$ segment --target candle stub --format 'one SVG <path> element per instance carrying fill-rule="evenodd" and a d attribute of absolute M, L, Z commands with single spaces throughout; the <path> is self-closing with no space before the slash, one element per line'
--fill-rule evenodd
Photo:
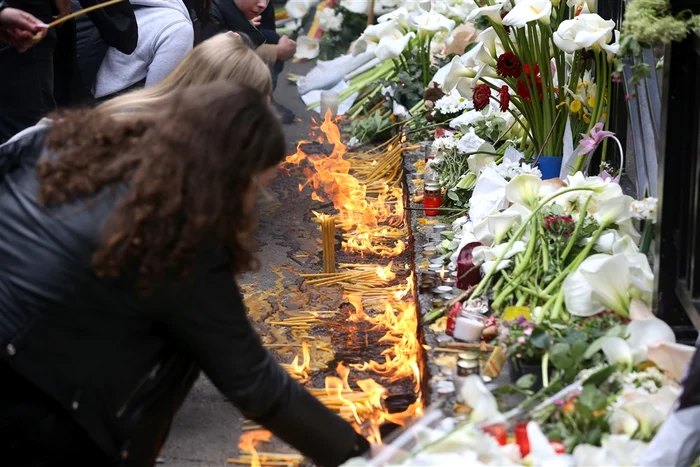
<path fill-rule="evenodd" d="M 455 328 L 453 332 L 453 337 L 463 341 L 476 341 L 480 339 L 484 326 L 483 322 L 474 319 L 462 316 L 459 316 L 455 321 Z"/>

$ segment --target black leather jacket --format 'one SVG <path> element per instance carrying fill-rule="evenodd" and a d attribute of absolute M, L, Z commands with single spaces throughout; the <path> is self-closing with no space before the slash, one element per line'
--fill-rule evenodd
<path fill-rule="evenodd" d="M 257 421 L 321 465 L 337 465 L 352 455 L 361 454 L 368 445 L 347 423 L 330 411 L 287 375 L 263 346 L 247 318 L 245 308 L 231 272 L 212 248 L 201 255 L 196 282 L 190 286 L 171 279 L 147 296 L 134 292 L 132 274 L 112 281 L 98 279 L 91 271 L 90 261 L 97 244 L 100 227 L 126 188 L 104 191 L 90 201 L 46 208 L 37 203 L 36 161 L 47 153 L 44 148 L 45 129 L 0 148 L 0 355 L 9 365 L 69 410 L 105 453 L 124 465 L 148 465 L 154 458 L 177 408 L 202 369 L 218 388 L 246 416 Z"/>

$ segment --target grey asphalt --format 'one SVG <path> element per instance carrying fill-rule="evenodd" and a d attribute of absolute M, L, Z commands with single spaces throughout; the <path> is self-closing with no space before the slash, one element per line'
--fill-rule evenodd
<path fill-rule="evenodd" d="M 203 376 L 196 384 L 175 419 L 167 442 L 161 454 L 163 465 L 170 467 L 216 467 L 228 465 L 227 459 L 238 455 L 237 445 L 242 426 L 243 418 L 231 404 L 222 396 L 208 379 Z M 310 116 L 299 96 L 295 85 L 284 79 L 287 73 L 304 74 L 311 68 L 311 64 L 289 64 L 280 78 L 275 94 L 275 100 L 292 110 L 300 121 L 285 126 L 285 130 L 289 151 L 293 152 L 297 142 L 309 135 Z M 259 272 L 243 277 L 242 282 L 255 282 L 262 288 L 273 288 L 276 277 L 265 264 L 279 264 L 279 257 L 286 257 L 290 249 L 278 235 L 266 234 L 264 228 L 270 228 L 270 224 L 264 222 L 259 233 L 261 244 L 259 258 L 262 266 Z"/>

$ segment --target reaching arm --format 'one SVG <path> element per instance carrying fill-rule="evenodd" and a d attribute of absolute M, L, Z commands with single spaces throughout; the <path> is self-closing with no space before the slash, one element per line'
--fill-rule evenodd
<path fill-rule="evenodd" d="M 221 392 L 248 417 L 263 425 L 277 436 L 323 466 L 338 466 L 350 457 L 362 454 L 368 447 L 367 442 L 355 432 L 351 426 L 320 403 L 286 373 L 263 346 L 258 336 L 247 319 L 244 305 L 228 268 L 222 267 L 204 277 L 200 276 L 196 292 L 188 299 L 178 300 L 180 307 L 170 320 L 169 328 L 177 340 L 192 354 L 204 371 Z"/>

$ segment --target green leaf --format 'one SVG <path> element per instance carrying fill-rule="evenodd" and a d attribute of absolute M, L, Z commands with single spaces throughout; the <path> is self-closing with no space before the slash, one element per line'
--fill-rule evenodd
<path fill-rule="evenodd" d="M 575 359 L 583 360 L 581 357 L 583 356 L 588 348 L 589 344 L 586 340 L 579 340 L 571 344 L 571 348 L 570 355 Z"/>
<path fill-rule="evenodd" d="M 583 358 L 587 360 L 593 357 L 596 353 L 600 351 L 603 343 L 607 336 L 604 336 L 597 339 L 591 343 L 583 354 Z"/>
<path fill-rule="evenodd" d="M 518 388 L 523 389 L 529 389 L 533 387 L 537 379 L 536 375 L 532 374 L 527 374 L 522 376 L 517 380 L 515 384 Z"/>
<path fill-rule="evenodd" d="M 583 387 L 582 392 L 578 399 L 579 405 L 588 409 L 592 412 L 604 409 L 607 407 L 607 398 L 602 392 L 593 385 L 588 384 Z"/>
<path fill-rule="evenodd" d="M 535 328 L 530 338 L 530 343 L 535 347 L 541 349 L 545 349 L 551 346 L 551 337 L 543 330 L 539 328 Z"/>
<path fill-rule="evenodd" d="M 564 343 L 556 343 L 550 348 L 549 353 L 549 357 L 552 364 L 558 369 L 562 370 L 566 370 L 570 368 L 574 365 L 575 361 L 570 355 L 571 345 Z"/>
<path fill-rule="evenodd" d="M 616 366 L 608 366 L 594 373 L 587 378 L 583 383 L 585 385 L 590 385 L 597 386 L 601 384 L 607 380 L 613 374 L 616 369 Z"/>

